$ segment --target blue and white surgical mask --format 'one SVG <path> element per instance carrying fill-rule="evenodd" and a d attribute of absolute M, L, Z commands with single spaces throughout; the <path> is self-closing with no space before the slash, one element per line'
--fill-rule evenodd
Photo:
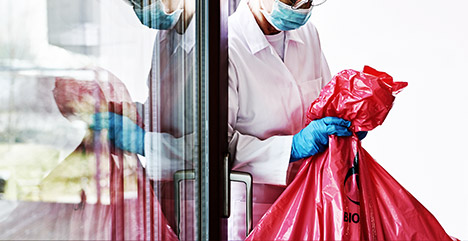
<path fill-rule="evenodd" d="M 278 0 L 275 0 L 271 13 L 269 13 L 264 9 L 263 4 L 263 0 L 260 0 L 262 7 L 261 12 L 269 23 L 279 31 L 287 31 L 296 29 L 304 25 L 308 20 L 310 18 L 313 6 L 307 9 L 294 9 L 290 6 Z"/>
<path fill-rule="evenodd" d="M 184 9 L 179 8 L 171 13 L 166 13 L 164 6 L 161 0 L 156 0 L 155 2 L 149 5 L 142 8 L 134 8 L 134 10 L 141 23 L 151 28 L 156 29 L 165 30 L 173 28 L 176 24 L 180 17 Z M 183 2 L 183 0 L 180 1 Z"/>

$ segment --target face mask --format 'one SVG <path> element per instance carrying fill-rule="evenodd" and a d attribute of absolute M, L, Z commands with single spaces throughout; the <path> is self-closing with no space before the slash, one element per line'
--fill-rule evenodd
<path fill-rule="evenodd" d="M 263 0 L 259 0 L 262 6 L 261 12 L 269 23 L 278 30 L 283 31 L 293 30 L 298 28 L 304 25 L 310 17 L 313 6 L 308 9 L 294 9 L 290 6 L 278 0 L 275 0 L 271 14 L 264 10 L 263 4 Z"/>
<path fill-rule="evenodd" d="M 134 10 L 141 23 L 151 28 L 165 30 L 173 28 L 179 19 L 183 10 L 180 8 L 169 14 L 164 11 L 164 7 L 161 0 L 155 0 L 157 1 L 143 8 L 143 9 L 139 8 L 135 8 Z M 181 0 L 182 4 L 183 0 Z"/>

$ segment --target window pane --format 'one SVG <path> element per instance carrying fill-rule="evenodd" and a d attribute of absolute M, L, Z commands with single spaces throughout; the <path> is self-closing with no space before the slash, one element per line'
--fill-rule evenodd
<path fill-rule="evenodd" d="M 200 96 L 195 76 L 196 62 L 195 49 L 195 0 L 137 1 L 139 8 L 124 0 L 47 0 L 25 1 L 0 0 L 0 130 L 0 231 L 0 239 L 16 240 L 33 239 L 51 239 L 68 240 L 91 239 L 160 240 L 195 239 L 197 234 L 196 204 L 197 192 L 195 171 L 199 165 L 198 100 Z M 174 181 L 175 173 L 187 173 L 188 180 L 181 181 L 177 193 Z"/>

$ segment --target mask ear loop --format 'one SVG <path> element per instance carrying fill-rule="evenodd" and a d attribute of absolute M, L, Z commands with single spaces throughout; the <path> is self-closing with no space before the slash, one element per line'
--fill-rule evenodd
<path fill-rule="evenodd" d="M 266 14 L 271 15 L 271 14 L 275 9 L 275 5 L 274 3 L 271 10 L 271 12 L 268 12 L 265 7 L 263 1 L 264 0 L 259 0 L 260 4 L 260 12 L 265 15 Z M 275 0 L 275 4 L 278 1 L 280 4 L 281 2 L 279 0 Z M 271 23 L 269 20 L 270 19 L 265 16 L 266 19 Z"/>
<path fill-rule="evenodd" d="M 259 0 L 260 2 L 260 7 L 259 11 L 263 14 L 264 17 L 270 25 L 274 27 L 276 30 L 280 31 L 282 30 L 280 30 L 272 23 L 271 18 L 271 13 L 268 12 L 265 8 L 263 2 L 263 0 Z M 271 12 L 273 12 L 275 7 L 275 5 L 274 4 Z M 274 1 L 278 1 L 280 0 L 276 0 Z"/>

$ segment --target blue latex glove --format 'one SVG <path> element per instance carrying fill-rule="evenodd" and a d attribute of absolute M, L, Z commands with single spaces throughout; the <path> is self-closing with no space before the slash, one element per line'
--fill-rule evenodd
<path fill-rule="evenodd" d="M 368 132 L 366 131 L 359 131 L 361 132 L 357 132 L 356 135 L 357 136 L 359 140 L 363 140 L 367 135 Z"/>
<path fill-rule="evenodd" d="M 113 144 L 118 148 L 127 151 L 144 155 L 144 137 L 145 131 L 139 126 L 127 117 L 111 112 L 101 112 L 93 115 L 94 124 L 90 127 L 94 130 L 108 129 L 108 137 Z"/>
<path fill-rule="evenodd" d="M 329 135 L 346 136 L 350 136 L 353 134 L 347 129 L 351 124 L 350 122 L 336 117 L 327 117 L 312 121 L 309 125 L 293 136 L 293 139 L 291 153 L 290 162 L 296 161 L 303 158 L 311 156 L 324 151 L 328 146 Z"/>

